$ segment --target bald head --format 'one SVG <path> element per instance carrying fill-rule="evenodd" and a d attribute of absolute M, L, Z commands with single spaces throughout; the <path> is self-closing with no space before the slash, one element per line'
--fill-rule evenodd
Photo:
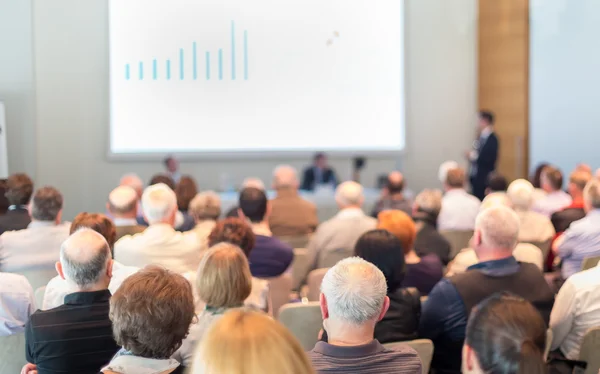
<path fill-rule="evenodd" d="M 119 186 L 109 193 L 108 205 L 108 209 L 111 214 L 117 218 L 124 218 L 125 216 L 128 218 L 135 218 L 137 214 L 137 209 L 138 197 L 136 191 L 132 187 L 126 186 Z"/>
<path fill-rule="evenodd" d="M 363 189 L 361 185 L 353 181 L 348 181 L 339 185 L 336 190 L 335 194 L 335 198 L 338 205 L 341 209 L 352 207 L 361 207 L 363 203 L 364 199 L 363 193 Z"/>
<path fill-rule="evenodd" d="M 389 193 L 393 195 L 394 194 L 398 194 L 403 192 L 404 186 L 404 178 L 402 174 L 398 171 L 393 171 L 388 175 L 387 188 Z"/>
<path fill-rule="evenodd" d="M 120 183 L 121 186 L 126 186 L 130 187 L 134 189 L 137 195 L 138 199 L 140 199 L 143 193 L 144 186 L 143 182 L 140 177 L 135 174 L 126 174 L 121 178 Z"/>
<path fill-rule="evenodd" d="M 261 190 L 261 191 L 265 191 L 265 186 L 262 180 L 258 178 L 252 177 L 250 177 L 243 180 L 242 184 L 242 188 L 240 189 L 251 188 L 255 188 Z"/>
<path fill-rule="evenodd" d="M 112 264 L 110 249 L 108 244 L 104 237 L 98 233 L 90 229 L 81 229 L 72 234 L 61 246 L 60 259 L 60 264 L 57 264 L 57 269 L 60 275 L 68 281 L 76 285 L 80 290 L 99 289 L 106 289 L 110 280 Z"/>
<path fill-rule="evenodd" d="M 297 189 L 299 185 L 297 177 L 297 173 L 295 169 L 291 166 L 287 165 L 282 165 L 277 167 L 274 171 L 273 176 L 273 189 Z"/>

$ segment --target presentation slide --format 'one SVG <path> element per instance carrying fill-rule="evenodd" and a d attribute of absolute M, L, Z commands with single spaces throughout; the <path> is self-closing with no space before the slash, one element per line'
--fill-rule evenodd
<path fill-rule="evenodd" d="M 329 151 L 398 151 L 404 148 L 405 101 L 404 96 L 404 26 L 403 1 L 398 0 L 110 0 L 110 153 L 114 155 L 165 153 L 205 153 Z"/>

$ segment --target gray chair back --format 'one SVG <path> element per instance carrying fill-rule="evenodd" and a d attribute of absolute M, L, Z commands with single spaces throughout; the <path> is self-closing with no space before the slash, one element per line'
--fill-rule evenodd
<path fill-rule="evenodd" d="M 322 317 L 319 302 L 310 302 L 306 303 L 292 303 L 284 305 L 279 312 L 279 320 L 285 327 L 289 329 L 292 333 L 299 341 L 305 351 L 312 350 L 318 340 L 319 333 L 322 328 Z"/>
<path fill-rule="evenodd" d="M 591 269 L 597 266 L 600 261 L 600 256 L 597 256 L 593 257 L 587 257 L 583 259 L 581 271 L 583 271 Z"/>
<path fill-rule="evenodd" d="M 292 279 L 293 277 L 292 286 L 293 290 L 299 291 L 302 284 L 310 266 L 308 253 L 307 249 L 303 248 L 295 248 L 294 251 L 294 258 L 292 264 Z"/>
<path fill-rule="evenodd" d="M 34 290 L 47 285 L 51 279 L 58 275 L 55 269 L 54 268 L 50 269 L 39 269 L 23 271 L 17 272 L 26 277 Z"/>
<path fill-rule="evenodd" d="M 292 290 L 292 275 L 286 272 L 278 277 L 272 278 L 266 278 L 265 280 L 269 281 L 269 296 L 271 304 L 273 317 L 277 318 L 280 308 L 284 305 L 290 301 L 290 294 Z"/>
<path fill-rule="evenodd" d="M 27 362 L 25 356 L 25 337 L 23 333 L 2 337 L 0 337 L 0 373 L 12 374 L 14 373 L 18 374 Z"/>
<path fill-rule="evenodd" d="M 307 281 L 308 289 L 307 297 L 308 301 L 319 301 L 320 289 L 322 281 L 325 275 L 329 268 L 322 268 L 311 271 L 308 275 Z"/>
<path fill-rule="evenodd" d="M 35 290 L 34 297 L 37 309 L 42 309 L 44 296 L 45 294 L 46 286 L 42 286 L 44 287 L 40 287 Z"/>
<path fill-rule="evenodd" d="M 346 258 L 354 256 L 353 249 L 338 249 L 331 251 L 327 251 L 319 255 L 318 266 L 322 268 L 327 268 L 335 266 L 338 262 Z"/>
<path fill-rule="evenodd" d="M 461 231 L 453 231 L 440 231 L 440 234 L 451 244 L 450 260 L 454 259 L 455 256 L 463 249 L 469 247 L 469 243 L 472 237 L 474 232 L 473 230 Z"/>
<path fill-rule="evenodd" d="M 600 369 L 600 355 L 598 354 L 600 351 L 600 327 L 596 327 L 588 330 L 584 336 L 581 347 L 580 352 L 579 360 L 587 362 L 587 367 L 584 374 L 597 374 Z"/>
<path fill-rule="evenodd" d="M 522 242 L 532 244 L 539 248 L 542 252 L 542 253 L 544 260 L 547 259 L 550 249 L 552 241 L 552 239 L 543 242 L 531 241 Z"/>
<path fill-rule="evenodd" d="M 293 236 L 278 236 L 277 238 L 281 241 L 287 244 L 293 248 L 306 248 L 312 236 L 312 234 L 307 234 L 309 235 Z"/>
<path fill-rule="evenodd" d="M 421 360 L 422 364 L 422 373 L 427 374 L 430 368 L 434 350 L 434 346 L 432 341 L 428 339 L 419 339 L 415 340 L 402 342 L 396 342 L 384 344 L 385 347 L 392 349 L 405 345 L 409 346 L 415 350 L 418 354 Z"/>

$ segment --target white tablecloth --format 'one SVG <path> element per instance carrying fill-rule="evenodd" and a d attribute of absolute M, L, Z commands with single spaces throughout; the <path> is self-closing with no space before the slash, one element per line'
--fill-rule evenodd
<path fill-rule="evenodd" d="M 313 193 L 302 191 L 300 193 L 302 197 L 314 203 L 317 207 L 319 221 L 322 222 L 327 220 L 334 216 L 339 211 L 335 201 L 334 192 L 327 190 L 322 190 L 316 193 Z M 377 189 L 364 189 L 365 200 L 363 209 L 367 215 L 370 215 L 380 195 L 380 191 Z M 225 214 L 232 208 L 238 205 L 238 192 L 224 192 L 220 193 L 222 209 L 223 214 Z M 268 191 L 267 194 L 270 199 L 274 198 L 276 194 L 275 191 Z"/>

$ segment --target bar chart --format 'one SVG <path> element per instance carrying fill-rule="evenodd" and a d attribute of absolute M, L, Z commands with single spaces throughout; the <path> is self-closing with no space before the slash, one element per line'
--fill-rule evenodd
<path fill-rule="evenodd" d="M 249 69 L 248 62 L 249 58 L 248 31 L 244 30 L 237 35 L 235 21 L 231 21 L 229 55 L 230 61 L 226 61 L 223 47 L 216 50 L 204 50 L 205 60 L 199 59 L 198 54 L 202 54 L 202 48 L 196 41 L 192 41 L 188 46 L 180 46 L 173 49 L 175 57 L 175 65 L 171 64 L 172 58 L 165 57 L 161 60 L 157 56 L 151 59 L 125 63 L 124 70 L 124 79 L 128 81 L 150 79 L 155 81 L 162 80 L 171 81 L 174 76 L 180 81 L 189 80 L 197 81 L 202 78 L 197 74 L 204 64 L 206 73 L 204 79 L 207 80 L 216 79 L 220 80 L 229 79 L 234 81 L 238 79 L 238 66 L 235 59 L 239 56 L 236 52 L 236 39 L 239 35 L 241 42 L 241 52 L 242 68 L 240 78 L 244 80 L 249 80 Z M 152 75 L 145 75 L 144 71 L 146 64 L 151 68 Z M 230 64 L 230 74 L 226 75 L 227 68 L 226 64 Z M 132 69 L 137 69 L 137 76 Z M 165 65 L 162 71 L 160 64 Z"/>

